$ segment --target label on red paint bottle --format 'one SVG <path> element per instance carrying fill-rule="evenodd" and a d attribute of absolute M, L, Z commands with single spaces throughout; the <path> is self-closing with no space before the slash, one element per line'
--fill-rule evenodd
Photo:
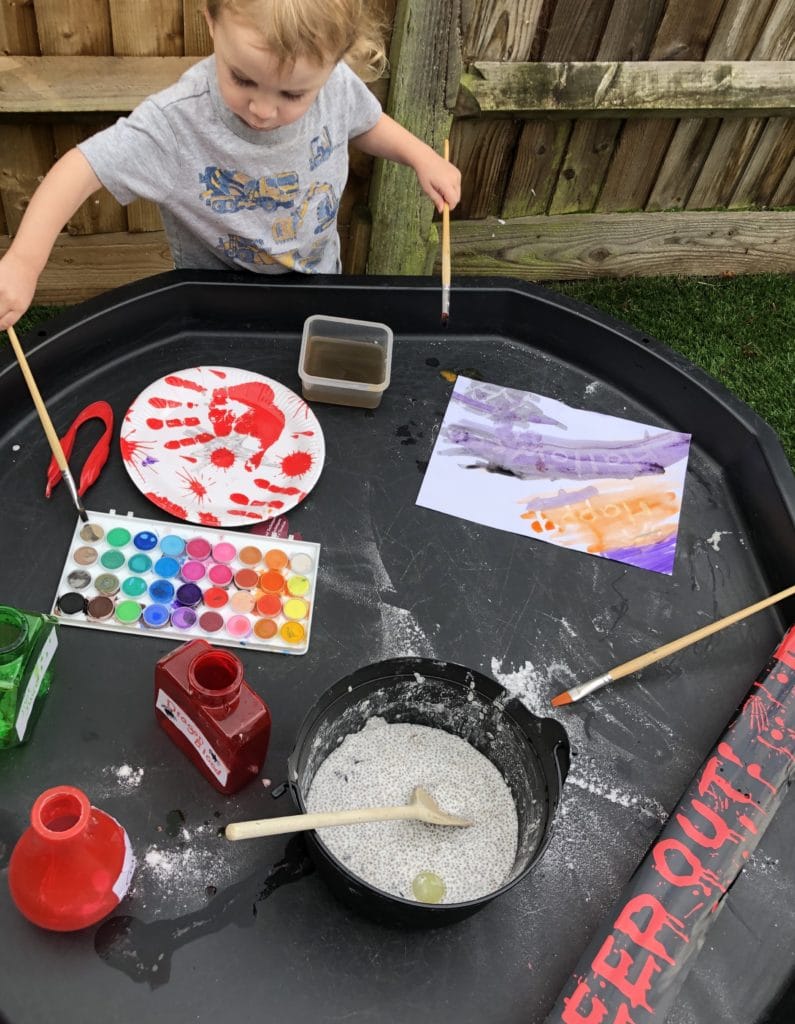
<path fill-rule="evenodd" d="M 167 695 L 163 690 L 159 689 L 157 694 L 156 709 L 166 716 L 173 726 L 186 736 L 203 761 L 221 785 L 226 785 L 230 772 L 229 767 L 223 762 L 206 737 L 182 708 Z"/>
<path fill-rule="evenodd" d="M 129 889 L 134 871 L 136 866 L 136 859 L 128 836 L 125 830 L 122 828 L 125 847 L 125 853 L 123 863 L 116 881 L 112 887 L 112 890 L 120 903 Z"/>
<path fill-rule="evenodd" d="M 29 679 L 20 703 L 15 725 L 17 734 L 20 742 L 23 740 L 31 713 L 43 679 L 55 653 L 58 643 L 57 632 L 53 628 L 40 652 L 38 659 L 30 674 Z"/>

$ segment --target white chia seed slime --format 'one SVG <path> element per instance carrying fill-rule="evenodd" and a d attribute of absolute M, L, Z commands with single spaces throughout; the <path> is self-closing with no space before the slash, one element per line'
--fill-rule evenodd
<path fill-rule="evenodd" d="M 446 891 L 441 903 L 457 903 L 482 897 L 496 890 L 505 881 L 514 865 L 518 841 L 518 818 L 510 789 L 495 765 L 464 740 L 439 729 L 403 723 L 389 724 L 382 718 L 369 718 L 361 731 L 347 735 L 319 766 L 306 797 L 309 812 L 406 804 L 415 785 L 426 789 L 443 810 L 474 822 L 470 828 L 431 825 L 417 821 L 393 821 L 331 827 L 317 830 L 326 846 L 352 872 L 370 884 L 393 895 L 413 900 L 412 882 L 421 871 L 430 871 L 441 877 Z"/>

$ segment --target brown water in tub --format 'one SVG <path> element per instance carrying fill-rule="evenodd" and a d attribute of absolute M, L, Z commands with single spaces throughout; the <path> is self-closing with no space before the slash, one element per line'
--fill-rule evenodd
<path fill-rule="evenodd" d="M 372 342 L 312 336 L 308 339 L 304 367 L 305 371 L 313 376 L 337 380 L 350 381 L 376 385 L 384 383 L 386 368 L 386 353 L 380 345 Z"/>

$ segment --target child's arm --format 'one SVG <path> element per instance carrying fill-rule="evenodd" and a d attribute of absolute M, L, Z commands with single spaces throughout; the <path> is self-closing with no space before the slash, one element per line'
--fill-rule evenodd
<path fill-rule="evenodd" d="M 69 219 L 86 199 L 102 186 L 84 155 L 76 149 L 71 149 L 53 166 L 33 195 L 11 246 L 0 262 L 0 330 L 15 324 L 30 305 L 40 275 L 46 264 L 58 234 Z"/>
<path fill-rule="evenodd" d="M 433 200 L 438 211 L 442 212 L 444 201 L 453 209 L 459 201 L 461 193 L 461 171 L 431 148 L 384 113 L 373 128 L 351 140 L 353 146 L 367 154 L 388 159 L 413 167 L 423 191 Z"/>

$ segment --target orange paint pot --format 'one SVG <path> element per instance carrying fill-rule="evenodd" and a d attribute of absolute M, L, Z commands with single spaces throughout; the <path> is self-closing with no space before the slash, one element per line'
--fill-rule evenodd
<path fill-rule="evenodd" d="M 289 559 L 286 553 L 282 549 L 274 548 L 266 552 L 264 559 L 265 565 L 270 569 L 279 571 L 284 569 L 288 565 Z"/>
<path fill-rule="evenodd" d="M 258 564 L 262 557 L 262 552 L 258 547 L 251 545 L 247 545 L 242 548 L 238 554 L 238 558 L 240 562 L 247 566 L 252 566 Z"/>
<path fill-rule="evenodd" d="M 270 570 L 261 574 L 258 578 L 258 582 L 261 589 L 265 592 L 271 594 L 279 594 L 283 592 L 284 588 L 285 580 L 281 573 L 275 570 Z"/>
<path fill-rule="evenodd" d="M 273 619 L 267 618 L 260 618 L 254 624 L 253 630 L 255 635 L 261 639 L 270 639 L 277 635 L 278 629 L 277 623 Z"/>
<path fill-rule="evenodd" d="M 259 574 L 254 570 L 250 568 L 245 568 L 238 570 L 234 577 L 234 584 L 240 590 L 252 590 L 257 586 L 259 579 Z"/>
<path fill-rule="evenodd" d="M 293 621 L 288 621 L 283 624 L 280 630 L 280 635 L 282 639 L 289 643 L 296 644 L 302 642 L 305 636 L 305 629 L 300 623 Z"/>
<path fill-rule="evenodd" d="M 281 598 L 276 594 L 264 594 L 256 601 L 256 610 L 258 614 L 267 617 L 277 616 L 281 611 Z"/>
<path fill-rule="evenodd" d="M 227 592 L 223 589 L 219 587 L 211 587 L 203 594 L 203 601 L 206 606 L 216 609 L 225 606 L 229 599 Z"/>

